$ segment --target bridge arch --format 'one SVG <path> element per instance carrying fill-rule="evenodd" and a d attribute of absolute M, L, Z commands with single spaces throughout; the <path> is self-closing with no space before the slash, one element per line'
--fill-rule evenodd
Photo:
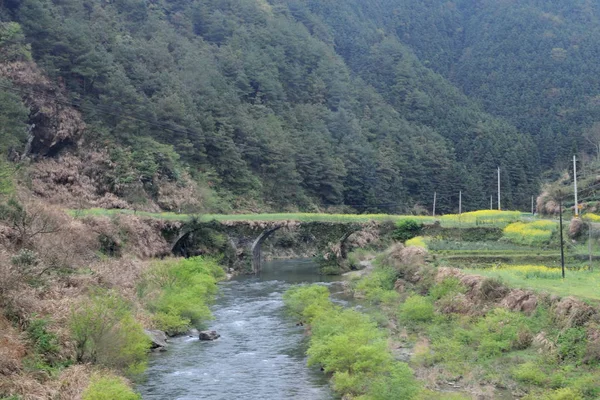
<path fill-rule="evenodd" d="M 254 240 L 251 247 L 253 272 L 257 275 L 260 271 L 262 263 L 262 243 L 271 235 L 276 231 L 282 228 L 284 226 L 280 225 L 264 231 Z"/>

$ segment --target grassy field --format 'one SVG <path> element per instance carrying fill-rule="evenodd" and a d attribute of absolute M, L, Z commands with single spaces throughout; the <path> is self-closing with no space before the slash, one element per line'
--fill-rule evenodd
<path fill-rule="evenodd" d="M 600 300 L 600 269 L 596 269 L 592 271 L 585 269 L 576 270 L 572 269 L 566 269 L 566 279 L 561 279 L 561 269 L 555 267 L 549 268 L 544 266 L 530 265 L 513 265 L 497 268 L 473 268 L 465 269 L 464 272 L 485 276 L 499 278 L 508 286 L 516 288 L 530 289 L 538 291 L 544 291 L 563 296 L 574 296 L 587 299 Z"/>

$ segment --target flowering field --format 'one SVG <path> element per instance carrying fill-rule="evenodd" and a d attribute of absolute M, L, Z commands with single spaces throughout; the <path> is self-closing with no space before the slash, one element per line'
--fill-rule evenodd
<path fill-rule="evenodd" d="M 592 213 L 587 213 L 582 216 L 583 219 L 586 219 L 592 222 L 600 222 L 600 215 L 599 215 Z"/>
<path fill-rule="evenodd" d="M 524 222 L 514 222 L 504 228 L 503 235 L 510 242 L 522 245 L 537 246 L 547 244 L 558 227 L 557 223 L 549 220 L 540 220 L 538 221 L 528 223 Z"/>
<path fill-rule="evenodd" d="M 445 227 L 471 227 L 475 226 L 490 227 L 503 227 L 513 222 L 518 221 L 522 218 L 523 214 L 518 211 L 479 210 L 460 214 L 450 214 L 440 217 L 441 224 Z"/>
<path fill-rule="evenodd" d="M 411 246 L 420 247 L 425 249 L 429 248 L 426 242 L 424 237 L 420 236 L 418 236 L 413 238 L 406 241 L 405 244 L 407 246 Z"/>

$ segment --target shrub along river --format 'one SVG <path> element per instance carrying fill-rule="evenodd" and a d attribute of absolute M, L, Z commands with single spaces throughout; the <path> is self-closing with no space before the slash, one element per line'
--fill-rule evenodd
<path fill-rule="evenodd" d="M 171 340 L 169 351 L 152 356 L 143 382 L 137 386 L 144 400 L 157 399 L 165 400 L 218 399 L 228 400 L 241 398 L 267 400 L 290 399 L 321 400 L 334 399 L 336 395 L 329 389 L 327 377 L 316 367 L 307 367 L 305 353 L 307 342 L 303 327 L 297 327 L 294 322 L 285 312 L 282 295 L 292 284 L 322 282 L 335 288 L 335 281 L 341 278 L 319 275 L 317 266 L 310 260 L 278 260 L 264 264 L 260 276 L 241 276 L 219 284 L 220 290 L 215 304 L 211 307 L 215 318 L 207 324 L 209 329 L 217 331 L 222 337 L 212 342 L 199 341 L 197 337 L 180 337 Z"/>

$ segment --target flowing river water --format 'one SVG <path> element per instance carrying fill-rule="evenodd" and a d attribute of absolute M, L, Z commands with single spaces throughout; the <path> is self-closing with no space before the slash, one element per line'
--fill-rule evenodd
<path fill-rule="evenodd" d="M 209 322 L 209 328 L 218 332 L 222 337 L 212 342 L 199 341 L 197 337 L 180 337 L 172 340 L 168 351 L 152 356 L 144 380 L 138 387 L 144 400 L 190 400 L 194 399 L 227 400 L 241 399 L 250 400 L 278 400 L 287 399 L 310 400 L 327 400 L 337 398 L 328 386 L 328 380 L 319 369 L 307 366 L 305 354 L 307 340 L 302 327 L 298 327 L 285 313 L 282 295 L 291 285 L 304 282 L 323 282 L 334 286 L 339 277 L 328 277 L 319 275 L 317 266 L 309 260 L 278 260 L 264 264 L 260 276 L 241 276 L 219 284 L 220 290 L 215 304 L 211 308 L 216 319 Z"/>

